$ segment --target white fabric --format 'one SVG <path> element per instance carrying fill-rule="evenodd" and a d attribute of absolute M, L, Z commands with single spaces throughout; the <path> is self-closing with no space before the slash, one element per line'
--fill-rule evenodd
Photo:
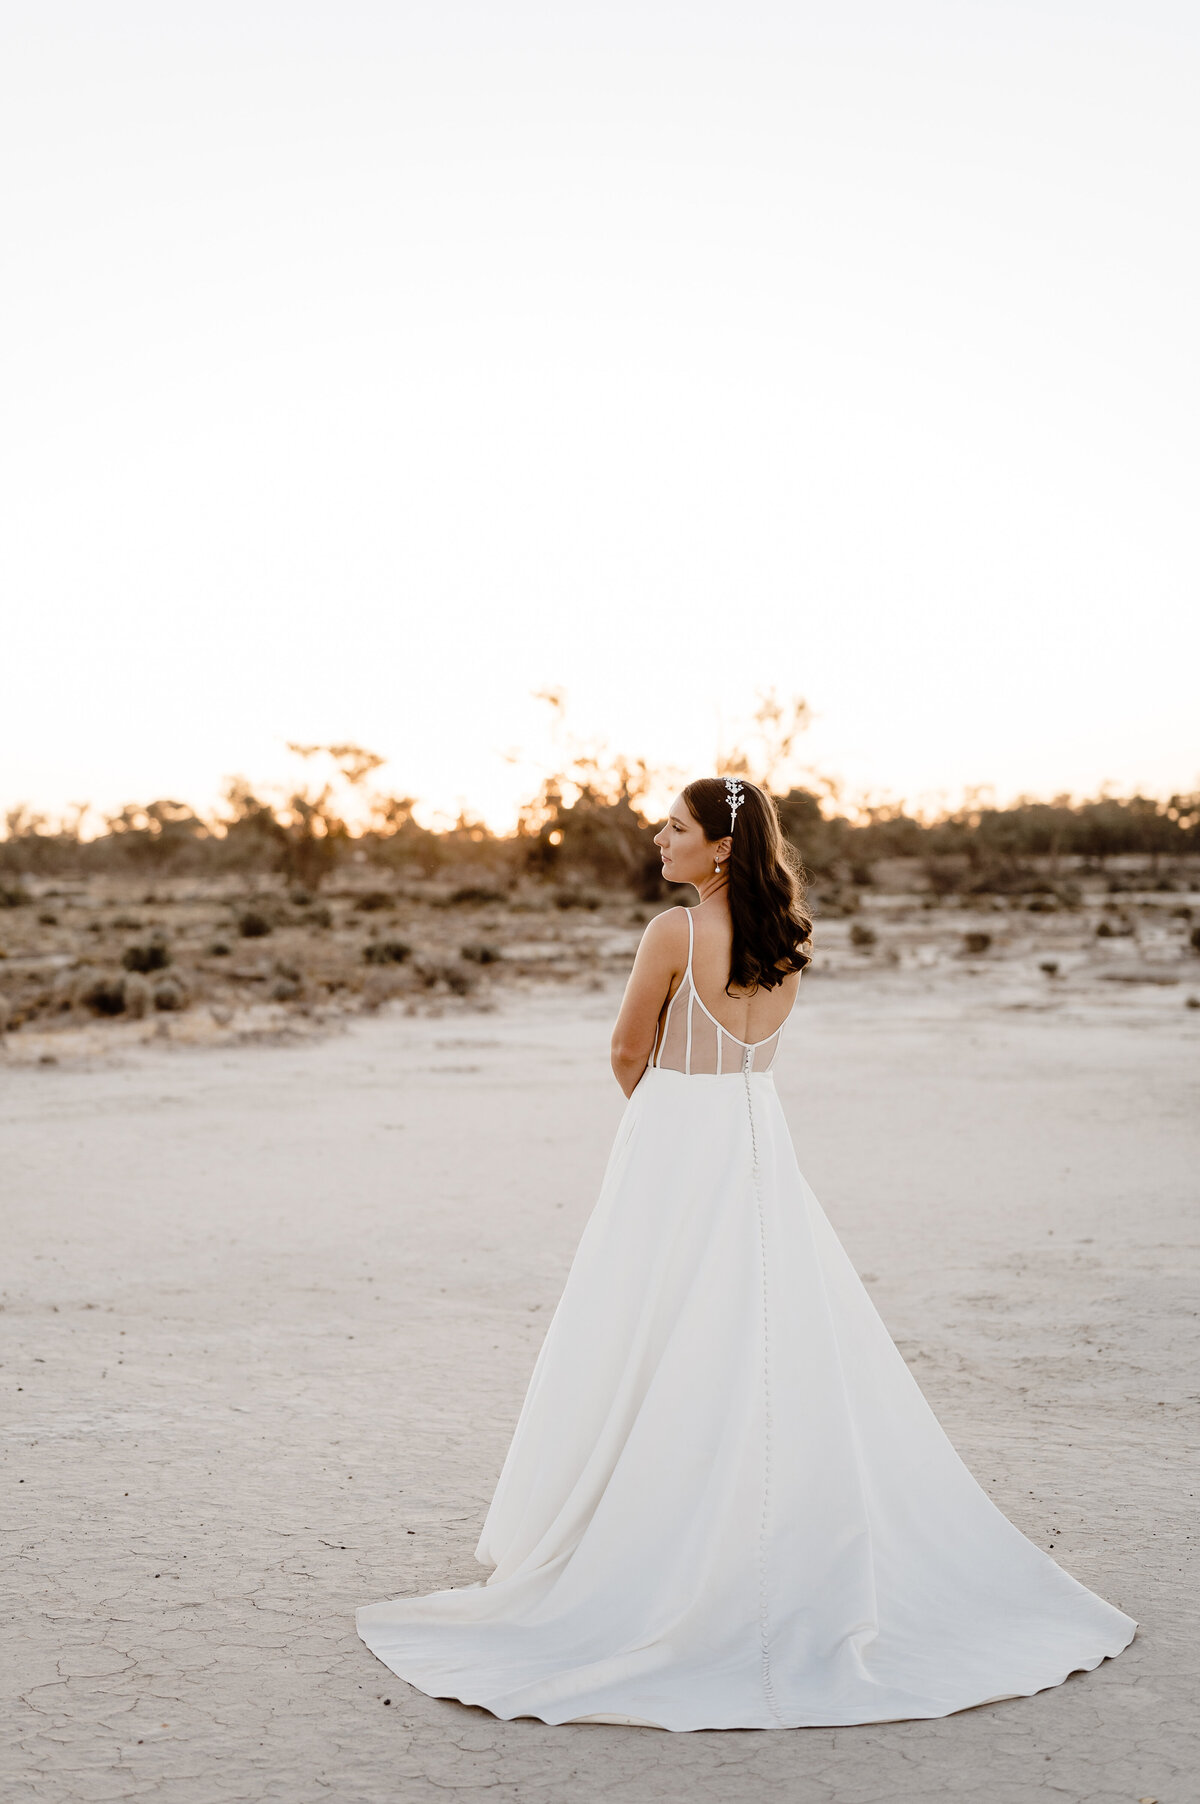
<path fill-rule="evenodd" d="M 1000 1698 L 1031 1694 L 1124 1649 L 1137 1625 L 1076 1581 L 1009 1523 L 974 1480 L 945 1437 L 800 1171 L 771 1073 L 744 1069 L 699 1074 L 648 1066 L 623 1112 L 599 1193 L 542 1347 L 475 1554 L 493 1572 L 480 1584 L 360 1607 L 358 1634 L 392 1671 L 427 1694 L 482 1706 L 500 1718 L 637 1723 L 673 1730 L 831 1725 L 938 1716 Z"/>

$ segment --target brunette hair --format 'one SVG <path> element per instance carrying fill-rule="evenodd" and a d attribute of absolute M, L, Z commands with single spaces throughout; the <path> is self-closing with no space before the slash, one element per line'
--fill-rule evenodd
<path fill-rule="evenodd" d="M 742 802 L 731 834 L 729 796 L 724 778 L 706 777 L 685 785 L 681 796 L 711 843 L 731 836 L 731 852 L 728 861 L 728 897 L 733 930 L 729 981 L 751 991 L 776 987 L 788 973 L 804 970 L 811 956 L 801 948 L 810 940 L 812 921 L 807 906 L 805 873 L 799 853 L 783 834 L 774 800 L 758 786 L 742 778 Z"/>

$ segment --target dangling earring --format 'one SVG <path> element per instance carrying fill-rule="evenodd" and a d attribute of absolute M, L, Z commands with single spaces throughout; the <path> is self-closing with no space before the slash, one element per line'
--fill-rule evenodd
<path fill-rule="evenodd" d="M 715 863 L 715 873 L 719 874 L 721 870 L 721 866 L 720 863 Z"/>

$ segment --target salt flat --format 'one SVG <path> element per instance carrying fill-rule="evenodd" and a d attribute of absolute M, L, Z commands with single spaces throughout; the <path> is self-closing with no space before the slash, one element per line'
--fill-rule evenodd
<path fill-rule="evenodd" d="M 940 1720 L 835 1730 L 701 1733 L 512 1722 L 413 1692 L 372 1658 L 353 1632 L 356 1604 L 480 1578 L 471 1554 L 544 1329 L 595 1194 L 624 1101 L 608 1070 L 607 1043 L 619 989 L 506 997 L 489 1013 L 377 1017 L 305 1043 L 191 1049 L 151 1044 L 56 1067 L 12 1066 L 0 1077 L 4 1528 L 7 1587 L 19 1600 L 5 1628 L 2 1781 L 10 1799 L 385 1803 L 460 1797 L 562 1804 L 794 1800 L 801 1804 L 906 1804 L 917 1799 L 1185 1804 L 1199 1796 L 1196 1561 L 1200 1015 L 1149 997 L 1042 1010 L 982 987 L 814 983 L 803 993 L 776 1070 L 803 1167 L 955 1444 L 1006 1514 L 1081 1580 L 1140 1620 L 1139 1637 L 1121 1658 L 1049 1692 Z"/>

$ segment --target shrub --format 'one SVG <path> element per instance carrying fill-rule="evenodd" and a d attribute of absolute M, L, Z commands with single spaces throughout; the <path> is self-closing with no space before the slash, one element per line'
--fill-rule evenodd
<path fill-rule="evenodd" d="M 23 887 L 0 884 L 0 908 L 13 908 L 29 905 L 32 899 L 28 893 Z"/>
<path fill-rule="evenodd" d="M 366 912 L 375 912 L 396 907 L 394 899 L 389 893 L 379 890 L 374 890 L 365 893 L 354 902 L 355 911 Z"/>
<path fill-rule="evenodd" d="M 853 946 L 865 950 L 874 947 L 877 942 L 877 935 L 875 930 L 856 921 L 852 923 L 850 930 L 850 941 Z"/>
<path fill-rule="evenodd" d="M 506 899 L 504 892 L 490 887 L 479 885 L 464 885 L 454 890 L 448 898 L 449 903 L 453 905 L 477 905 L 503 903 Z"/>
<path fill-rule="evenodd" d="M 1040 962 L 1039 967 L 1040 971 L 1048 977 L 1053 978 L 1057 976 L 1059 972 L 1059 963 L 1055 960 L 1047 960 Z"/>
<path fill-rule="evenodd" d="M 153 994 L 154 1005 L 157 1010 L 164 1012 L 176 1012 L 186 1007 L 187 999 L 185 992 L 177 979 L 169 977 L 156 984 Z"/>
<path fill-rule="evenodd" d="M 476 973 L 460 964 L 425 959 L 416 963 L 413 968 L 415 977 L 426 990 L 434 990 L 441 982 L 454 994 L 463 996 L 471 992 L 479 981 Z"/>
<path fill-rule="evenodd" d="M 121 975 L 102 975 L 92 979 L 83 990 L 79 998 L 82 1004 L 97 1015 L 112 1017 L 124 1012 L 126 1008 L 125 981 Z"/>
<path fill-rule="evenodd" d="M 208 949 L 209 956 L 218 957 L 229 956 L 232 951 L 228 943 L 222 940 L 217 940 L 210 945 Z"/>
<path fill-rule="evenodd" d="M 964 934 L 963 947 L 964 954 L 968 956 L 979 956 L 984 954 L 989 950 L 992 943 L 992 935 L 978 930 Z"/>
<path fill-rule="evenodd" d="M 167 968 L 171 962 L 171 953 L 162 936 L 156 935 L 147 943 L 131 945 L 122 955 L 122 965 L 126 971 L 144 974 Z"/>
<path fill-rule="evenodd" d="M 301 994 L 302 985 L 298 980 L 290 976 L 282 975 L 277 978 L 270 991 L 271 1000 L 281 1003 L 293 1001 Z"/>
<path fill-rule="evenodd" d="M 39 924 L 53 926 L 59 925 L 59 916 L 54 911 L 41 911 L 38 916 Z"/>
<path fill-rule="evenodd" d="M 501 949 L 494 945 L 485 943 L 462 945 L 461 950 L 461 956 L 465 959 L 482 965 L 497 962 L 502 958 Z"/>
<path fill-rule="evenodd" d="M 328 929 L 332 927 L 334 919 L 332 911 L 327 905 L 322 904 L 311 909 L 308 913 L 306 918 L 308 924 L 320 929 Z"/>
<path fill-rule="evenodd" d="M 574 889 L 559 889 L 554 896 L 555 906 L 561 910 L 573 908 L 583 908 L 596 911 L 600 906 L 601 898 L 593 892 Z"/>
<path fill-rule="evenodd" d="M 1059 906 L 1058 900 L 1053 895 L 1034 894 L 1026 904 L 1027 911 L 1038 913 L 1058 912 Z"/>
<path fill-rule="evenodd" d="M 237 925 L 240 936 L 244 938 L 258 938 L 268 936 L 273 930 L 272 923 L 264 914 L 256 910 L 246 910 L 239 916 Z"/>
<path fill-rule="evenodd" d="M 1192 927 L 1189 937 L 1189 944 L 1193 952 L 1200 954 L 1200 927 Z"/>
<path fill-rule="evenodd" d="M 364 963 L 372 965 L 400 964 L 410 957 L 412 949 L 408 943 L 395 939 L 374 940 L 367 944 L 363 952 Z"/>

